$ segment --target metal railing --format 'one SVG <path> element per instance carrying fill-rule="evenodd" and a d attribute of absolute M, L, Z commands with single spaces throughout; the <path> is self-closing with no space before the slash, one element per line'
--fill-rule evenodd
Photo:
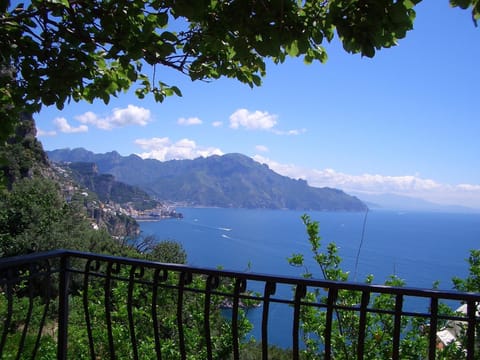
<path fill-rule="evenodd" d="M 47 358 L 53 351 L 58 359 L 132 358 L 137 359 L 186 359 L 194 355 L 207 359 L 226 358 L 241 359 L 242 340 L 248 330 L 244 320 L 249 308 L 262 314 L 258 339 L 261 345 L 262 359 L 269 359 L 269 330 L 272 325 L 271 306 L 279 304 L 291 310 L 291 326 L 285 329 L 291 339 L 292 359 L 300 359 L 303 347 L 303 310 L 314 308 L 323 313 L 322 348 L 318 358 L 329 359 L 336 357 L 332 336 L 340 312 L 356 314 L 358 321 L 355 349 L 349 358 L 364 359 L 366 338 L 371 338 L 368 317 L 374 314 L 382 314 L 391 318 L 391 359 L 402 359 L 401 345 L 406 318 L 422 319 L 423 333 L 427 338 L 427 357 L 434 360 L 442 350 L 438 350 L 438 332 L 446 323 L 462 325 L 462 352 L 466 359 L 478 358 L 479 339 L 476 332 L 480 323 L 476 307 L 480 302 L 480 294 L 335 282 L 208 269 L 64 250 L 0 259 L 0 358 Z M 452 301 L 457 304 L 466 304 L 466 311 L 462 313 L 442 313 L 441 301 Z M 358 294 L 359 303 L 352 305 L 338 302 L 339 294 L 346 291 Z M 373 299 L 385 293 L 393 300 L 390 308 L 375 307 Z M 414 299 L 426 302 L 426 311 L 410 310 L 406 304 Z M 324 295 L 313 298 L 305 296 L 311 290 Z M 289 287 L 291 291 L 278 291 L 278 287 Z M 256 292 L 248 290 L 253 283 Z"/>

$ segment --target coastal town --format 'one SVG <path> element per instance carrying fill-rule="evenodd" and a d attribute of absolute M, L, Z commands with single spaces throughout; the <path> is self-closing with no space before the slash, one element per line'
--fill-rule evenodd
<path fill-rule="evenodd" d="M 175 208 L 167 205 L 162 205 L 153 209 L 143 210 L 137 210 L 132 207 L 128 207 L 124 209 L 126 211 L 126 215 L 130 216 L 138 221 L 156 221 L 164 219 L 178 218 L 179 219 L 183 218 L 182 213 L 177 212 Z"/>
<path fill-rule="evenodd" d="M 75 203 L 84 210 L 86 217 L 90 220 L 92 228 L 96 230 L 104 228 L 115 238 L 122 238 L 136 236 L 140 233 L 140 228 L 137 222 L 146 221 L 159 221 L 165 219 L 179 219 L 184 217 L 177 211 L 173 205 L 160 202 L 153 199 L 146 194 L 130 186 L 115 181 L 114 177 L 109 175 L 99 175 L 95 164 L 82 163 L 81 166 L 70 163 L 59 164 L 51 162 L 49 177 L 57 180 L 62 194 L 67 203 Z"/>

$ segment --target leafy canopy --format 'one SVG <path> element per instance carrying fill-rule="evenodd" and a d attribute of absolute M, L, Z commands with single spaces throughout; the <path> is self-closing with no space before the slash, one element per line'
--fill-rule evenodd
<path fill-rule="evenodd" d="M 287 56 L 303 57 L 307 64 L 315 61 L 326 62 L 327 56 L 323 44 L 332 40 L 336 31 L 346 51 L 372 57 L 378 49 L 394 46 L 412 28 L 415 15 L 414 6 L 422 0 L 132 0 L 34 0 L 24 3 L 6 1 L 0 2 L 0 118 L 10 120 L 1 122 L 1 134 L 11 131 L 11 123 L 22 109 L 34 113 L 44 105 L 55 105 L 60 109 L 69 101 L 102 99 L 107 104 L 110 98 L 136 85 L 136 94 L 141 98 L 151 92 L 158 102 L 171 95 L 181 96 L 180 89 L 155 78 L 156 66 L 171 68 L 188 76 L 193 80 L 217 79 L 223 76 L 236 79 L 251 86 L 259 86 L 265 73 L 265 59 L 271 59 L 276 63 L 282 63 Z M 453 7 L 471 8 L 475 20 L 480 16 L 480 0 L 449 0 Z M 153 75 L 147 76 L 144 67 L 154 66 Z"/>

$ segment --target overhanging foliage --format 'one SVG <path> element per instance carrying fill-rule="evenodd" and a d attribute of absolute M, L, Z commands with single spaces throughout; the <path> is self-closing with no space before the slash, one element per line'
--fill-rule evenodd
<path fill-rule="evenodd" d="M 181 94 L 180 89 L 157 79 L 155 75 L 147 76 L 144 69 L 147 65 L 171 68 L 188 76 L 193 80 L 217 79 L 223 76 L 233 78 L 252 86 L 258 86 L 266 73 L 265 60 L 269 58 L 276 63 L 282 63 L 287 56 L 302 57 L 308 63 L 315 61 L 326 62 L 327 56 L 323 44 L 332 40 L 336 32 L 346 51 L 372 57 L 378 49 L 393 46 L 412 29 L 415 16 L 414 6 L 421 0 L 171 0 L 134 0 L 128 1 L 106 0 L 34 0 L 26 3 L 2 1 L 0 7 L 0 113 L 2 120 L 0 130 L 2 135 L 12 131 L 11 119 L 17 119 L 20 111 L 36 112 L 44 105 L 55 105 L 60 109 L 69 101 L 102 99 L 107 104 L 110 98 L 136 85 L 136 94 L 141 98 L 152 92 L 157 101 L 162 101 L 168 96 Z M 480 16 L 480 4 L 478 0 L 450 0 L 451 5 L 471 9 L 475 20 Z"/>

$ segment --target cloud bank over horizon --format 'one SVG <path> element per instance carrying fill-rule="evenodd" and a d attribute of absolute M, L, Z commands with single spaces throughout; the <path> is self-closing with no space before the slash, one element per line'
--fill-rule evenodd
<path fill-rule="evenodd" d="M 480 185 L 474 184 L 443 184 L 431 179 L 426 179 L 416 175 L 393 176 L 389 175 L 373 174 L 368 174 L 354 175 L 343 173 L 329 168 L 321 170 L 315 169 L 303 168 L 293 164 L 283 164 L 264 157 L 260 155 L 256 155 L 252 158 L 260 163 L 268 165 L 272 170 L 282 175 L 297 179 L 303 179 L 307 181 L 310 186 L 319 187 L 331 187 L 341 189 L 348 193 L 351 192 L 369 194 L 392 194 L 411 197 L 418 198 L 443 205 L 456 205 L 480 209 Z"/>
<path fill-rule="evenodd" d="M 377 174 L 367 174 L 353 175 L 327 168 L 322 170 L 301 167 L 293 164 L 283 164 L 260 155 L 256 155 L 252 157 L 257 162 L 268 165 L 272 170 L 282 175 L 297 179 L 305 179 L 311 187 L 329 187 L 341 189 L 347 193 L 351 192 L 370 195 L 391 194 L 421 199 L 442 205 L 456 205 L 480 209 L 480 185 L 474 184 L 443 184 L 432 179 L 427 179 L 417 175 L 405 175 L 397 176 Z M 201 147 L 194 140 L 184 139 L 174 142 L 167 138 L 153 138 L 151 139 L 139 139 L 134 142 L 146 152 L 136 154 L 145 159 L 150 158 L 162 161 L 173 160 L 192 159 L 200 157 L 207 157 L 213 155 L 223 155 L 224 153 L 221 149 L 213 147 Z M 256 150 L 260 152 L 268 152 L 268 148 L 262 145 L 257 145 Z"/>

